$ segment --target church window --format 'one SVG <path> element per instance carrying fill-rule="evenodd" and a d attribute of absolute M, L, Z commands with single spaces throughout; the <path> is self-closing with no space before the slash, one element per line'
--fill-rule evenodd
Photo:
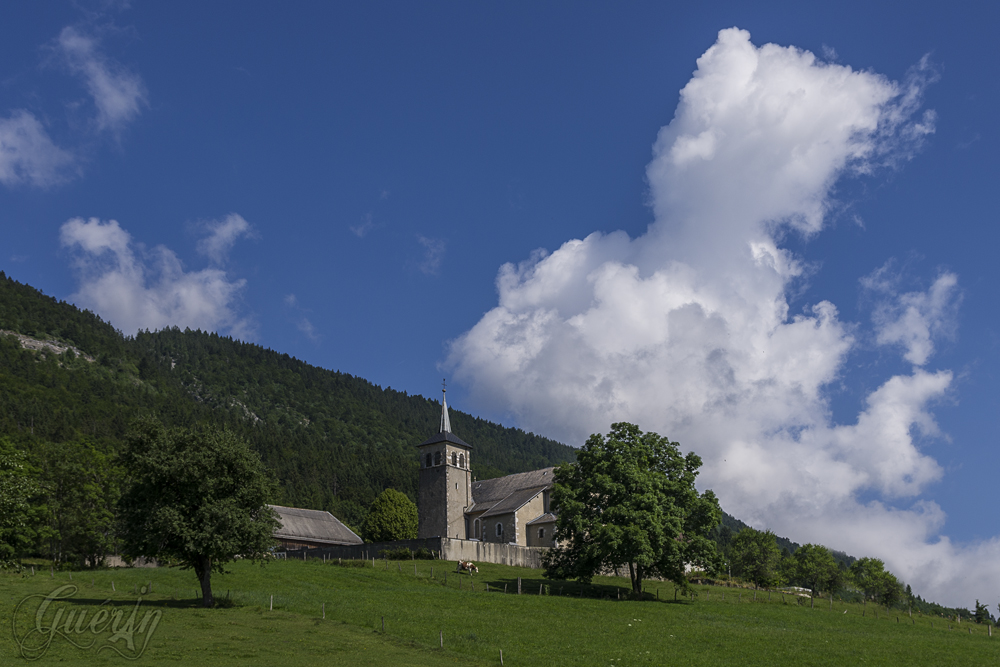
<path fill-rule="evenodd" d="M 425 467 L 431 467 L 432 463 L 432 457 L 431 453 L 427 453 L 426 455 L 425 462 Z"/>
<path fill-rule="evenodd" d="M 474 535 L 475 539 L 480 539 L 480 522 L 478 518 L 474 522 Z"/>
<path fill-rule="evenodd" d="M 545 533 L 545 529 L 542 527 L 538 529 L 538 538 L 540 539 L 544 539 Z"/>
<path fill-rule="evenodd" d="M 440 465 L 441 463 L 441 452 L 439 451 L 434 453 L 434 465 Z"/>
<path fill-rule="evenodd" d="M 498 537 L 502 537 L 503 535 L 503 524 L 499 522 L 496 525 L 496 536 Z"/>
<path fill-rule="evenodd" d="M 460 454 L 459 457 L 459 467 L 463 469 L 465 468 L 465 459 L 464 454 Z"/>
<path fill-rule="evenodd" d="M 457 453 L 453 452 L 452 453 L 452 466 L 457 466 Z"/>

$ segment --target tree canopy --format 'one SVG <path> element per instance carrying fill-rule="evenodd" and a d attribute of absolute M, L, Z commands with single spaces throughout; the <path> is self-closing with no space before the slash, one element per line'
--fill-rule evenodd
<path fill-rule="evenodd" d="M 758 587 L 766 587 L 775 583 L 781 558 L 781 554 L 776 543 L 775 536 L 770 530 L 761 531 L 751 528 L 745 528 L 738 533 L 734 539 L 731 551 L 732 567 L 737 575 L 753 583 Z"/>
<path fill-rule="evenodd" d="M 122 458 L 127 475 L 119 504 L 120 516 L 119 532 L 123 554 L 131 558 L 142 557 L 164 559 L 194 570 L 201 585 L 204 606 L 212 606 L 211 573 L 224 573 L 224 564 L 238 557 L 259 561 L 266 557 L 274 542 L 272 535 L 278 521 L 267 505 L 276 489 L 256 453 L 230 431 L 211 428 L 197 430 L 167 429 L 151 418 L 136 421 L 128 434 Z"/>
<path fill-rule="evenodd" d="M 394 489 L 386 489 L 375 500 L 362 527 L 362 534 L 366 542 L 376 542 L 413 539 L 417 537 L 418 527 L 418 510 L 416 505 L 404 494 Z"/>
<path fill-rule="evenodd" d="M 903 586 L 893 574 L 885 569 L 883 560 L 870 557 L 864 557 L 856 561 L 850 568 L 851 575 L 855 583 L 863 592 L 866 599 L 873 599 L 888 607 L 893 606 L 903 598 Z"/>
<path fill-rule="evenodd" d="M 842 577 L 840 568 L 830 551 L 824 546 L 812 544 L 806 544 L 798 548 L 793 555 L 796 579 L 806 582 L 814 595 L 820 591 L 831 592 L 838 586 Z"/>
<path fill-rule="evenodd" d="M 640 594 L 644 578 L 659 576 L 685 586 L 687 581 L 684 575 L 686 565 L 711 566 L 717 559 L 716 543 L 708 536 L 721 519 L 721 511 L 713 491 L 696 492 L 695 481 L 702 459 L 693 453 L 681 455 L 678 444 L 653 432 L 643 433 L 635 424 L 614 423 L 608 435 L 593 434 L 577 455 L 577 462 L 557 467 L 550 505 L 558 515 L 555 538 L 559 546 L 548 551 L 545 556 L 546 576 L 559 579 L 574 578 L 588 583 L 600 570 L 627 567 L 634 592 Z"/>
<path fill-rule="evenodd" d="M 37 521 L 33 520 L 30 500 L 42 491 L 36 475 L 25 463 L 25 455 L 13 448 L 12 444 L 4 438 L 0 438 L 0 566 L 11 564 L 17 561 L 23 547 L 30 543 L 35 536 L 35 525 Z"/>

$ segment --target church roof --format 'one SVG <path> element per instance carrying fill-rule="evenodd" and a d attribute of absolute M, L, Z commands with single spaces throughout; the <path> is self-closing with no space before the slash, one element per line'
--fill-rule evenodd
<path fill-rule="evenodd" d="M 553 467 L 533 471 L 508 475 L 503 477 L 475 482 L 472 486 L 473 504 L 466 512 L 473 513 L 484 511 L 483 518 L 517 511 L 553 483 Z"/>
<path fill-rule="evenodd" d="M 553 513 L 549 512 L 543 514 L 536 518 L 528 522 L 526 525 L 532 525 L 546 523 L 552 523 L 556 521 L 558 517 Z"/>
<path fill-rule="evenodd" d="M 542 487 L 522 489 L 513 492 L 499 502 L 495 504 L 482 515 L 483 518 L 515 512 L 534 498 L 547 487 Z"/>
<path fill-rule="evenodd" d="M 464 447 L 471 450 L 471 446 L 460 438 L 452 433 L 448 432 L 441 432 L 434 435 L 418 445 L 418 447 L 434 444 L 441 442 L 447 442 Z"/>
<path fill-rule="evenodd" d="M 472 493 L 474 502 L 478 505 L 482 503 L 496 503 L 516 491 L 524 489 L 539 489 L 553 484 L 553 476 L 554 466 L 538 470 L 513 474 L 502 477 L 487 480 L 477 481 L 472 485 Z"/>
<path fill-rule="evenodd" d="M 324 511 L 268 505 L 278 516 L 281 526 L 275 530 L 274 535 L 275 539 L 297 540 L 305 540 L 322 543 L 337 544 L 362 544 L 363 540 L 329 512 Z"/>

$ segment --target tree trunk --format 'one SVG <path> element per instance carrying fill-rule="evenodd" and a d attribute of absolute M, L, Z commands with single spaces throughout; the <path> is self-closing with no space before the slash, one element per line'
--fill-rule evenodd
<path fill-rule="evenodd" d="M 642 578 L 641 570 L 638 565 L 637 565 L 629 561 L 629 572 L 632 585 L 632 590 L 634 594 L 641 594 Z"/>
<path fill-rule="evenodd" d="M 199 558 L 195 567 L 195 571 L 201 585 L 203 599 L 202 606 L 208 608 L 214 606 L 214 599 L 212 594 L 210 578 L 211 574 L 211 557 L 204 556 Z"/>

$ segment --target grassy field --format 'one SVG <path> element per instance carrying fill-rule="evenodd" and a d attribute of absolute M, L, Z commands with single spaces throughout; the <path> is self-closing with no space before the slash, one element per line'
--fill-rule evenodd
<path fill-rule="evenodd" d="M 842 603 L 817 600 L 812 610 L 807 599 L 772 594 L 727 588 L 697 586 L 695 599 L 674 599 L 674 586 L 650 581 L 646 589 L 654 599 L 643 601 L 618 600 L 618 591 L 626 591 L 627 579 L 598 578 L 591 587 L 542 579 L 540 571 L 486 564 L 474 578 L 454 574 L 454 563 L 425 561 L 381 562 L 361 568 L 316 561 L 275 561 L 263 567 L 238 562 L 230 575 L 212 577 L 214 593 L 229 600 L 220 608 L 206 611 L 197 606 L 194 574 L 170 568 L 106 570 L 70 573 L 0 574 L 0 665 L 24 663 L 16 641 L 35 626 L 35 614 L 43 597 L 30 598 L 14 616 L 18 604 L 30 595 L 44 596 L 62 586 L 76 586 L 75 594 L 50 606 L 41 628 L 52 625 L 54 609 L 64 609 L 57 627 L 70 630 L 54 636 L 38 663 L 119 664 L 125 659 L 107 645 L 134 657 L 148 634 L 148 645 L 137 662 L 148 664 L 253 665 L 498 665 L 501 649 L 505 665 L 985 665 L 1000 662 L 1000 637 L 989 637 L 985 626 L 917 616 Z M 99 633 L 85 631 L 104 601 L 128 615 L 141 595 L 136 625 L 146 612 L 161 612 L 154 632 L 134 632 L 134 647 L 129 651 L 124 637 L 110 644 L 111 628 Z M 35 632 L 25 644 L 39 648 L 45 636 Z M 516 595 L 517 577 L 522 577 L 522 595 Z"/>

